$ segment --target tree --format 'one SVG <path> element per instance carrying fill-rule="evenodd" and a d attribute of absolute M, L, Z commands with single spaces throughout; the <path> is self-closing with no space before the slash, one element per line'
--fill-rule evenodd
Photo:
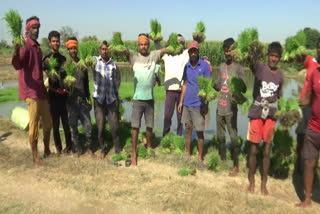
<path fill-rule="evenodd" d="M 78 35 L 78 33 L 73 30 L 70 26 L 64 26 L 59 30 L 62 43 L 62 47 L 63 45 L 64 47 L 65 43 L 69 37 L 77 37 Z"/>
<path fill-rule="evenodd" d="M 41 39 L 40 46 L 43 54 L 45 54 L 45 55 L 49 53 L 51 48 L 50 47 L 48 38 L 44 37 L 42 38 Z"/>
<path fill-rule="evenodd" d="M 94 36 L 86 36 L 81 39 L 81 43 L 82 41 L 83 43 L 89 41 L 98 41 L 98 39 L 96 35 L 92 35 Z"/>
<path fill-rule="evenodd" d="M 309 27 L 305 27 L 303 31 L 305 32 L 306 38 L 306 48 L 309 49 L 315 49 L 317 44 L 318 39 L 319 41 L 320 35 L 320 34 L 318 30 L 317 29 L 313 29 Z"/>

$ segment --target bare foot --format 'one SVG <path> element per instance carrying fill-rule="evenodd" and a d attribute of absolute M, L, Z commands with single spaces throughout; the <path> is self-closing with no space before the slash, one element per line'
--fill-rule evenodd
<path fill-rule="evenodd" d="M 305 200 L 304 201 L 298 204 L 296 204 L 296 207 L 305 208 L 312 207 L 312 205 L 311 201 L 307 200 L 309 201 Z"/>
<path fill-rule="evenodd" d="M 239 167 L 234 167 L 233 169 L 229 174 L 230 177 L 234 177 L 238 174 L 239 170 Z"/>
<path fill-rule="evenodd" d="M 261 194 L 265 196 L 269 194 L 269 193 L 266 187 L 265 186 L 261 186 Z"/>
<path fill-rule="evenodd" d="M 86 153 L 88 154 L 86 155 L 88 155 L 93 159 L 97 158 L 96 157 L 96 156 L 91 149 L 88 149 Z"/>
<path fill-rule="evenodd" d="M 254 193 L 255 185 L 254 183 L 250 183 L 248 189 L 249 194 L 250 193 Z"/>

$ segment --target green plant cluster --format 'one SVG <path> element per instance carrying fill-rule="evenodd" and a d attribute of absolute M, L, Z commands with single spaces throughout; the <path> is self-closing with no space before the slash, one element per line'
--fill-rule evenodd
<path fill-rule="evenodd" d="M 76 65 L 76 68 L 79 70 L 87 70 L 87 69 L 92 67 L 95 63 L 93 56 L 98 56 L 99 54 L 99 43 L 98 41 L 90 40 L 85 42 L 79 43 L 78 47 L 80 60 L 79 61 Z"/>
<path fill-rule="evenodd" d="M 181 168 L 178 172 L 178 175 L 183 177 L 186 176 L 191 175 L 195 175 L 196 173 L 196 169 L 191 167 L 187 167 L 182 169 Z"/>
<path fill-rule="evenodd" d="M 56 70 L 56 68 L 58 65 L 57 59 L 56 59 L 52 54 L 47 62 L 46 60 L 47 71 L 46 72 L 48 77 L 53 80 L 56 80 L 60 78 Z"/>
<path fill-rule="evenodd" d="M 124 45 L 124 44 L 121 37 L 121 33 L 119 32 L 115 32 L 114 31 L 113 36 L 111 43 L 109 47 L 110 52 L 114 53 L 116 55 L 123 55 L 127 49 Z"/>
<path fill-rule="evenodd" d="M 124 149 L 120 154 L 116 154 L 112 156 L 112 161 L 117 162 L 122 160 L 126 160 L 128 156 L 126 151 Z"/>
<path fill-rule="evenodd" d="M 169 45 L 165 48 L 165 52 L 170 55 L 177 55 L 182 53 L 184 49 L 183 45 L 178 42 L 177 34 L 175 33 L 171 33 L 170 37 L 169 35 L 169 39 L 168 43 Z"/>
<path fill-rule="evenodd" d="M 240 105 L 247 101 L 247 98 L 242 94 L 246 92 L 246 86 L 243 80 L 238 77 L 237 75 L 233 75 L 230 80 L 230 89 L 232 96 L 232 102 Z"/>
<path fill-rule="evenodd" d="M 185 145 L 184 138 L 181 136 L 177 136 L 170 133 L 168 134 L 162 138 L 160 142 L 161 150 L 164 153 L 170 153 L 173 151 L 177 154 L 181 154 L 185 152 Z"/>
<path fill-rule="evenodd" d="M 297 32 L 295 36 L 291 36 L 285 39 L 285 49 L 283 55 L 282 60 L 286 62 L 292 62 L 294 61 L 301 62 L 305 59 L 306 53 L 306 44 L 307 38 L 305 32 L 302 30 L 301 30 Z"/>
<path fill-rule="evenodd" d="M 66 71 L 66 76 L 64 80 L 64 84 L 68 90 L 69 89 L 71 92 L 76 80 L 74 76 L 74 74 L 76 67 L 76 65 L 71 61 L 70 61 L 66 63 L 64 67 L 65 73 Z"/>
<path fill-rule="evenodd" d="M 199 43 L 205 42 L 204 41 L 206 37 L 205 34 L 205 32 L 206 29 L 204 23 L 201 21 L 197 23 L 195 32 L 192 35 L 194 40 L 198 42 Z"/>
<path fill-rule="evenodd" d="M 208 103 L 213 100 L 218 96 L 219 92 L 216 92 L 213 88 L 213 80 L 210 78 L 206 78 L 203 76 L 198 76 L 198 78 L 197 79 L 200 90 L 198 94 L 199 98 L 206 103 Z"/>
<path fill-rule="evenodd" d="M 280 123 L 283 127 L 290 127 L 299 122 L 302 118 L 302 114 L 301 114 L 298 100 L 290 98 L 288 99 L 283 98 L 285 97 L 281 97 L 278 102 L 278 109 L 275 116 L 276 116 L 277 119 L 279 119 Z"/>
<path fill-rule="evenodd" d="M 7 12 L 6 12 L 4 17 L 3 18 L 7 23 L 8 28 L 10 29 L 9 32 L 13 38 L 13 42 L 15 46 L 16 45 L 24 46 L 24 42 L 25 42 L 21 32 L 22 32 L 22 23 L 23 21 L 21 17 L 18 12 L 18 11 L 12 9 Z"/>
<path fill-rule="evenodd" d="M 158 19 L 152 19 L 150 22 L 151 32 L 149 33 L 149 37 L 156 42 L 162 41 L 163 37 L 161 33 L 161 24 L 156 20 Z"/>

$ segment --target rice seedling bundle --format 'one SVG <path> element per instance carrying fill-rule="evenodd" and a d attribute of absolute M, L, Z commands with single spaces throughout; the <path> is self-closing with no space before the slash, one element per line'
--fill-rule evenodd
<path fill-rule="evenodd" d="M 160 142 L 160 145 L 163 153 L 169 153 L 173 151 L 177 154 L 181 154 L 184 153 L 185 149 L 185 144 L 184 139 L 182 136 L 178 136 L 170 134 L 168 134 L 162 138 Z"/>
<path fill-rule="evenodd" d="M 128 156 L 126 151 L 124 149 L 120 154 L 116 154 L 112 156 L 112 161 L 117 162 L 122 160 L 126 160 Z"/>
<path fill-rule="evenodd" d="M 283 127 L 290 127 L 294 125 L 299 122 L 302 118 L 302 114 L 299 105 L 298 100 L 292 99 L 288 99 L 286 100 L 285 98 L 281 97 L 278 102 L 278 106 L 279 106 L 275 116 L 276 116 L 277 119 L 279 119 L 280 123 Z"/>
<path fill-rule="evenodd" d="M 114 53 L 116 55 L 122 55 L 126 52 L 127 48 L 125 47 L 123 42 L 121 38 L 121 33 L 119 32 L 115 32 L 114 31 L 113 36 L 111 43 L 109 47 L 110 52 Z"/>
<path fill-rule="evenodd" d="M 302 63 L 304 60 L 306 56 L 306 47 L 305 49 L 306 41 L 306 35 L 303 30 L 301 30 L 294 36 L 288 37 L 285 42 L 285 49 L 283 54 L 282 61 L 287 62 L 295 62 Z"/>
<path fill-rule="evenodd" d="M 56 70 L 56 68 L 58 65 L 57 59 L 56 59 L 52 54 L 47 62 L 46 61 L 47 71 L 46 71 L 48 78 L 50 78 L 52 80 L 56 80 L 60 78 Z"/>
<path fill-rule="evenodd" d="M 80 61 L 78 62 L 76 66 L 78 70 L 87 70 L 87 69 L 92 67 L 95 63 L 95 58 L 94 60 L 93 56 L 98 56 L 99 54 L 99 42 L 97 41 L 86 41 L 88 42 L 80 43 L 78 48 L 79 50 Z"/>
<path fill-rule="evenodd" d="M 187 168 L 184 168 L 178 171 L 178 175 L 183 177 L 184 176 L 191 175 L 195 175 L 196 173 L 196 169 L 189 167 L 185 167 Z"/>
<path fill-rule="evenodd" d="M 201 21 L 197 23 L 195 32 L 192 35 L 194 40 L 198 42 L 199 43 L 205 42 L 204 41 L 206 37 L 205 34 L 205 32 L 206 29 L 204 23 Z"/>
<path fill-rule="evenodd" d="M 161 24 L 156 20 L 158 19 L 152 19 L 150 22 L 151 32 L 149 34 L 150 38 L 155 42 L 160 42 L 163 38 L 162 34 L 161 33 Z"/>
<path fill-rule="evenodd" d="M 208 103 L 213 100 L 218 96 L 219 92 L 216 92 L 213 88 L 213 83 L 211 78 L 206 78 L 202 76 L 199 76 L 197 79 L 200 90 L 198 94 L 199 97 L 203 102 Z"/>
<path fill-rule="evenodd" d="M 169 35 L 168 45 L 165 49 L 165 52 L 170 55 L 178 55 L 182 53 L 184 49 L 183 45 L 178 42 L 177 34 L 175 33 L 171 33 L 170 37 Z"/>
<path fill-rule="evenodd" d="M 146 148 L 143 144 L 140 144 L 138 147 L 138 157 L 145 158 L 150 157 L 151 155 L 151 150 Z"/>
<path fill-rule="evenodd" d="M 232 102 L 240 105 L 247 101 L 247 98 L 242 94 L 246 92 L 246 87 L 244 83 L 238 76 L 235 75 L 231 77 L 230 82 L 230 89 L 232 96 Z"/>
<path fill-rule="evenodd" d="M 66 87 L 67 88 L 68 88 L 71 92 L 76 81 L 75 76 L 74 78 L 74 73 L 76 69 L 76 65 L 71 61 L 69 62 L 67 62 L 64 67 L 65 73 L 66 71 L 66 76 L 64 80 L 64 84 Z"/>
<path fill-rule="evenodd" d="M 22 23 L 23 21 L 21 17 L 17 11 L 15 10 L 8 10 L 10 11 L 6 12 L 4 17 L 3 18 L 7 23 L 9 30 L 10 28 L 9 32 L 13 38 L 13 42 L 14 46 L 17 45 L 24 46 L 24 39 L 22 35 Z"/>
<path fill-rule="evenodd" d="M 218 171 L 220 169 L 219 162 L 219 154 L 218 156 L 217 152 L 213 152 L 215 153 L 210 154 L 207 164 L 208 169 L 211 170 Z"/>

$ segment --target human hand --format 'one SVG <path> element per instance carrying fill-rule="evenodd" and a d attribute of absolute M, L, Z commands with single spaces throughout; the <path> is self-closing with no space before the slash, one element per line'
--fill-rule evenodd
<path fill-rule="evenodd" d="M 181 113 L 182 113 L 182 109 L 183 107 L 182 103 L 179 103 L 178 108 L 178 112 Z"/>

